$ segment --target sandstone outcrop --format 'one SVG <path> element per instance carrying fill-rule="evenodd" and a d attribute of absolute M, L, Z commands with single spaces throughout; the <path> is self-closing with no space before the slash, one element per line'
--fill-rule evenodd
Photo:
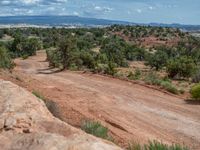
<path fill-rule="evenodd" d="M 3 150 L 120 150 L 120 148 L 111 143 L 92 136 L 87 134 L 80 130 L 75 128 L 60 120 L 54 117 L 48 110 L 45 105 L 43 101 L 39 99 L 26 90 L 8 81 L 0 80 L 0 149 Z"/>

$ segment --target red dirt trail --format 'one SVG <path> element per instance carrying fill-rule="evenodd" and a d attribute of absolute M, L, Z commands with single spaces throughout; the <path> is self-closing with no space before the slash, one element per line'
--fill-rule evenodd
<path fill-rule="evenodd" d="M 19 59 L 15 60 L 16 66 L 14 71 L 21 79 L 29 90 L 35 90 L 39 91 L 49 99 L 53 101 L 58 105 L 60 116 L 63 120 L 75 126 L 79 127 L 81 123 L 84 119 L 94 119 L 100 121 L 109 128 L 110 132 L 121 145 L 125 145 L 130 141 L 137 141 L 141 143 L 156 139 L 165 143 L 177 143 L 186 145 L 196 150 L 200 150 L 200 105 L 188 103 L 182 99 L 172 95 L 140 85 L 129 82 L 93 74 L 67 71 L 57 73 L 53 73 L 53 69 L 48 68 L 48 63 L 45 61 L 46 57 L 45 52 L 41 51 L 36 55 L 25 60 Z"/>

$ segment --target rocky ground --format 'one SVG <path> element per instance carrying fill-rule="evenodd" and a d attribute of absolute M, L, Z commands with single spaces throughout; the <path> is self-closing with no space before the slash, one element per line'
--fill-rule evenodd
<path fill-rule="evenodd" d="M 126 146 L 131 141 L 145 143 L 149 140 L 158 140 L 168 144 L 177 143 L 186 145 L 196 150 L 200 149 L 200 105 L 185 100 L 180 97 L 141 85 L 135 83 L 88 73 L 66 71 L 62 72 L 57 72 L 53 69 L 48 67 L 48 62 L 45 61 L 46 57 L 45 53 L 41 51 L 42 52 L 38 52 L 37 56 L 31 57 L 25 60 L 19 59 L 16 60 L 16 67 L 13 72 L 14 80 L 12 81 L 24 87 L 30 91 L 35 90 L 39 92 L 46 98 L 56 104 L 57 116 L 64 121 L 76 127 L 80 127 L 81 123 L 85 120 L 90 119 L 98 120 L 105 126 L 109 128 L 110 133 L 114 138 L 116 143 L 117 143 L 121 146 Z M 13 80 L 5 75 L 0 77 L 9 80 Z"/>
<path fill-rule="evenodd" d="M 34 96 L 29 92 L 22 88 L 8 81 L 0 80 L 0 140 L 0 144 L 1 150 L 103 150 L 107 149 L 112 150 L 120 150 L 120 148 L 109 142 L 98 139 L 87 134 L 67 124 L 52 116 L 50 112 L 47 109 L 45 104 L 39 99 Z"/>

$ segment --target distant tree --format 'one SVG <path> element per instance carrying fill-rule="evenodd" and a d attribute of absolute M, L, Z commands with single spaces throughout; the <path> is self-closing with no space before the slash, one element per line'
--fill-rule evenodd
<path fill-rule="evenodd" d="M 189 57 L 185 56 L 180 56 L 182 57 L 174 58 L 170 59 L 167 63 L 167 71 L 169 75 L 169 77 L 173 78 L 174 77 L 176 76 L 181 77 L 191 77 L 195 70 L 196 70 L 196 66 L 193 59 Z"/>
<path fill-rule="evenodd" d="M 166 65 L 168 58 L 168 54 L 167 56 L 166 52 L 158 50 L 159 51 L 157 51 L 153 54 L 150 55 L 147 59 L 147 65 L 151 66 L 151 67 L 156 69 L 157 70 L 162 69 L 165 65 L 166 67 Z"/>
<path fill-rule="evenodd" d="M 58 50 L 60 52 L 61 60 L 63 67 L 63 69 L 67 69 L 70 65 L 70 64 L 73 59 L 73 51 L 75 50 L 76 46 L 76 42 L 75 38 L 71 35 L 66 37 L 65 37 L 61 39 Z"/>
<path fill-rule="evenodd" d="M 36 51 L 40 49 L 41 48 L 41 44 L 40 44 L 38 39 L 36 38 L 32 38 L 28 39 L 24 42 L 22 46 L 23 48 L 23 53 L 27 54 L 31 56 L 36 54 Z"/>

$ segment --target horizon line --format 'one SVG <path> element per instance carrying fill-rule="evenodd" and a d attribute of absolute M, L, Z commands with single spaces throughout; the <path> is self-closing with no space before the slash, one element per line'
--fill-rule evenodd
<path fill-rule="evenodd" d="M 103 18 L 87 17 L 75 15 L 10 15 L 8 16 L 0 16 L 0 18 L 13 17 L 76 17 L 80 18 L 93 19 L 99 20 L 112 21 L 121 22 L 139 25 L 149 25 L 153 24 L 157 25 L 155 24 L 160 25 L 158 24 L 163 25 L 176 25 L 191 26 L 200 26 L 200 24 L 194 24 L 178 23 L 169 23 L 157 22 L 141 23 L 129 21 L 123 20 L 115 20 Z"/>

